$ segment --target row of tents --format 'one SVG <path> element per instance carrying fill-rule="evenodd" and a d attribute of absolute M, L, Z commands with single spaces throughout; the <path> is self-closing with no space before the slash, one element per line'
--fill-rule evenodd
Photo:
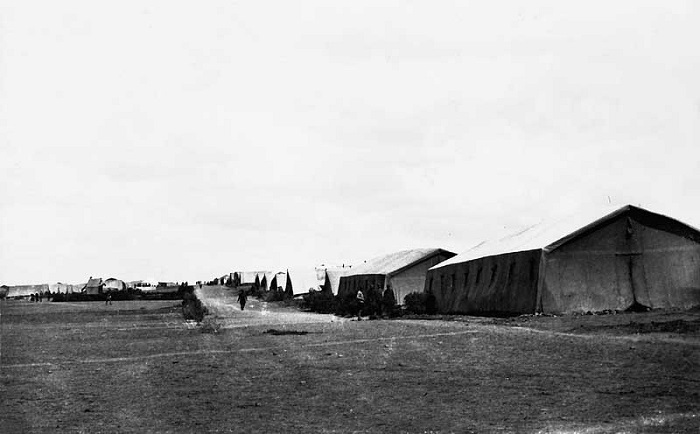
<path fill-rule="evenodd" d="M 173 282 L 147 282 L 142 280 L 126 282 L 122 280 L 114 278 L 103 279 L 90 277 L 86 283 L 78 284 L 67 284 L 63 283 L 47 284 L 16 285 L 10 286 L 3 285 L 0 289 L 0 295 L 4 294 L 4 298 L 13 299 L 28 299 L 34 294 L 72 294 L 79 293 L 91 295 L 122 291 L 137 288 L 143 291 L 162 292 L 177 292 L 178 288 L 177 284 Z"/>
<path fill-rule="evenodd" d="M 621 208 L 576 215 L 553 221 L 544 221 L 500 239 L 482 243 L 460 254 L 437 248 L 404 250 L 375 258 L 354 267 L 319 267 L 309 270 L 288 270 L 276 273 L 267 271 L 240 271 L 229 274 L 235 285 L 256 284 L 265 289 L 290 289 L 296 296 L 312 290 L 329 291 L 341 297 L 356 294 L 358 290 L 376 289 L 382 291 L 391 290 L 400 304 L 408 293 L 425 292 L 433 297 L 439 313 L 482 314 L 560 314 L 641 309 L 689 309 L 700 305 L 700 231 L 675 219 L 630 205 Z"/>
<path fill-rule="evenodd" d="M 700 231 L 678 220 L 630 205 L 618 209 L 577 214 L 563 219 L 541 222 L 503 238 L 482 243 L 460 254 L 437 248 L 404 250 L 375 258 L 355 266 L 323 267 L 280 271 L 235 271 L 224 276 L 235 285 L 254 285 L 265 290 L 283 290 L 298 296 L 313 290 L 331 292 L 342 297 L 352 296 L 359 290 L 393 291 L 395 298 L 400 304 L 409 293 L 424 292 L 434 297 L 435 307 L 439 313 L 514 314 L 596 312 L 610 310 L 672 308 L 687 309 L 700 306 Z M 116 279 L 91 279 L 84 285 L 25 285 L 0 288 L 8 298 L 29 298 L 31 294 L 50 292 L 96 294 L 107 291 L 117 291 L 146 284 L 140 281 L 127 283 Z M 162 282 L 155 287 L 168 288 L 177 286 Z"/>

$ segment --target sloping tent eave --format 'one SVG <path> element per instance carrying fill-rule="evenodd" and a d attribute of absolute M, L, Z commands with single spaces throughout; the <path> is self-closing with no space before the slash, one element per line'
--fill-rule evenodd
<path fill-rule="evenodd" d="M 506 255 L 510 255 L 520 253 L 527 253 L 537 251 L 544 251 L 544 248 L 534 248 L 530 249 L 517 250 L 489 255 L 477 257 L 460 262 L 455 262 L 447 264 L 444 264 L 444 261 L 428 269 L 428 271 L 434 271 L 459 264 L 463 264 L 485 259 L 490 258 L 494 258 Z"/>
<path fill-rule="evenodd" d="M 387 273 L 364 273 L 362 274 L 349 274 L 341 276 L 341 279 L 344 278 L 367 277 L 373 276 L 371 277 L 380 276 L 386 276 L 389 274 Z"/>
<path fill-rule="evenodd" d="M 642 208 L 631 205 L 626 205 L 604 216 L 557 240 L 542 248 L 543 252 L 546 254 L 550 253 L 568 243 L 585 236 L 597 230 L 602 226 L 625 214 L 633 212 L 650 217 L 664 219 L 669 221 L 675 224 L 689 229 L 694 232 L 697 239 L 692 240 L 700 243 L 700 230 L 686 223 L 668 216 L 650 211 Z"/>
<path fill-rule="evenodd" d="M 429 260 L 444 253 L 449 258 L 456 256 L 456 253 L 452 252 L 442 249 L 438 249 L 434 251 L 434 252 L 414 261 L 397 269 L 387 273 L 386 272 L 386 276 L 391 277 L 391 276 L 399 274 L 404 271 L 421 263 Z M 440 264 L 436 264 L 435 266 L 428 269 L 429 270 L 433 268 L 438 266 Z"/>
<path fill-rule="evenodd" d="M 542 248 L 545 254 L 553 251 L 570 242 L 593 232 L 603 225 L 628 212 L 632 209 L 632 205 L 627 205 L 609 213 L 558 239 L 543 247 Z"/>

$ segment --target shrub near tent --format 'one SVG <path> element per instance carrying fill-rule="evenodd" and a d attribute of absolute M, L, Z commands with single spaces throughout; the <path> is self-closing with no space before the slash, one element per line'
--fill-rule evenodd
<path fill-rule="evenodd" d="M 314 312 L 327 314 L 336 313 L 336 302 L 335 297 L 330 291 L 310 291 L 309 293 L 303 296 L 303 302 L 302 306 L 307 309 Z"/>

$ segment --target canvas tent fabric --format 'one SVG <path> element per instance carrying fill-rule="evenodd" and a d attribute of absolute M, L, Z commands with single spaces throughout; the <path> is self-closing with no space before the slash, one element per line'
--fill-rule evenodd
<path fill-rule="evenodd" d="M 345 276 L 351 273 L 352 269 L 351 267 L 345 266 L 346 267 L 325 268 L 324 273 L 324 282 L 322 285 L 322 290 L 329 291 L 333 294 L 337 296 L 341 277 Z"/>
<path fill-rule="evenodd" d="M 49 290 L 49 284 L 32 284 L 30 285 L 17 285 L 9 286 L 6 296 L 8 299 L 12 298 L 17 299 L 26 298 L 30 298 L 32 294 L 37 294 L 35 293 L 43 294 Z"/>
<path fill-rule="evenodd" d="M 287 270 L 287 275 L 291 285 L 293 294 L 295 295 L 307 294 L 310 290 L 319 291 L 323 285 L 325 280 L 325 271 L 321 269 L 311 268 L 296 268 Z"/>
<path fill-rule="evenodd" d="M 127 286 L 126 283 L 121 280 L 113 278 L 109 278 L 104 281 L 104 291 L 122 291 L 126 290 Z"/>
<path fill-rule="evenodd" d="M 67 294 L 80 292 L 83 285 L 79 285 L 67 284 L 59 282 L 55 284 L 49 284 L 49 290 L 53 293 L 62 293 Z"/>
<path fill-rule="evenodd" d="M 272 291 L 276 290 L 281 287 L 283 291 L 288 287 L 287 278 L 287 272 L 278 272 L 273 274 L 272 272 L 271 277 L 268 281 L 269 290 Z"/>
<path fill-rule="evenodd" d="M 104 284 L 102 278 L 90 278 L 81 292 L 92 295 L 101 294 L 103 291 Z"/>
<path fill-rule="evenodd" d="M 541 222 L 495 242 L 483 243 L 430 269 L 427 277 L 425 290 L 435 295 L 438 311 L 444 313 L 496 313 L 509 314 L 542 313 L 561 314 L 610 310 L 623 310 L 636 307 L 657 308 L 689 308 L 700 304 L 700 231 L 674 219 L 637 207 L 628 205 L 610 212 L 610 208 L 594 217 L 589 214 L 581 214 L 550 222 Z"/>
<path fill-rule="evenodd" d="M 398 304 L 402 304 L 406 295 L 413 292 L 420 292 L 424 290 L 426 274 L 429 268 L 455 255 L 454 253 L 438 248 L 422 248 L 395 252 L 369 260 L 362 264 L 352 268 L 347 275 L 340 277 L 338 293 L 341 297 L 347 297 L 353 295 L 360 289 L 366 290 L 373 288 L 381 293 L 390 285 Z"/>
<path fill-rule="evenodd" d="M 241 285 L 248 285 L 256 283 L 256 278 L 259 282 L 262 278 L 261 274 L 262 275 L 269 272 L 263 271 L 237 271 L 229 274 L 232 281 L 236 286 Z"/>

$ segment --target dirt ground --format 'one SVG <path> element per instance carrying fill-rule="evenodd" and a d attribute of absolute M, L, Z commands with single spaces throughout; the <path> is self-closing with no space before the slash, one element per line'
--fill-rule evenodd
<path fill-rule="evenodd" d="M 153 433 L 205 432 L 436 433 L 495 432 L 538 433 L 700 433 L 700 312 L 666 312 L 558 317 L 528 316 L 513 318 L 452 317 L 362 321 L 308 313 L 251 299 L 244 312 L 239 309 L 234 291 L 208 287 L 200 294 L 211 311 L 203 327 L 183 322 L 178 302 L 56 303 L 0 302 L 0 432 Z"/>

